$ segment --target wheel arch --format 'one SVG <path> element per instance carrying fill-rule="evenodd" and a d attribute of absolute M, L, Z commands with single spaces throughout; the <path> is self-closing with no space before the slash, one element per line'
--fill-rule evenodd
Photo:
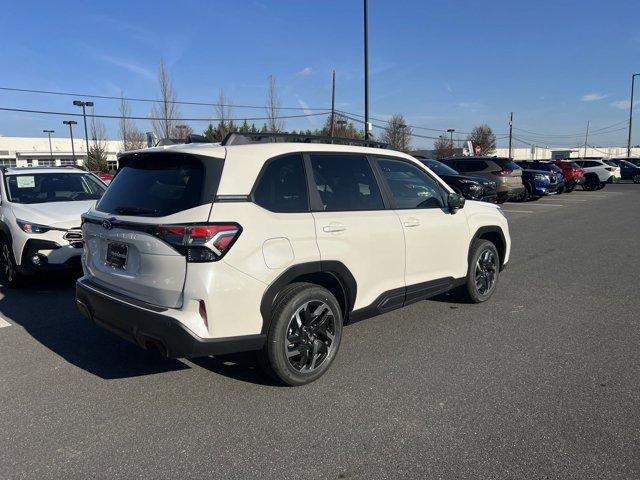
<path fill-rule="evenodd" d="M 272 308 L 282 289 L 287 285 L 298 282 L 306 282 L 315 284 L 323 287 L 330 291 L 337 299 L 341 307 L 344 321 L 353 309 L 357 292 L 357 285 L 355 279 L 349 270 L 343 263 L 336 261 L 319 261 L 305 263 L 292 266 L 280 274 L 269 286 L 264 293 L 260 305 L 260 310 L 263 321 L 261 333 L 266 334 L 269 330 L 272 319 L 271 314 Z"/>
<path fill-rule="evenodd" d="M 498 251 L 500 259 L 500 269 L 504 269 L 504 261 L 507 245 L 506 239 L 503 231 L 501 227 L 496 225 L 492 225 L 490 226 L 484 226 L 479 228 L 472 237 L 469 248 L 469 262 L 471 257 L 471 244 L 477 239 L 487 240 L 493 243 Z"/>

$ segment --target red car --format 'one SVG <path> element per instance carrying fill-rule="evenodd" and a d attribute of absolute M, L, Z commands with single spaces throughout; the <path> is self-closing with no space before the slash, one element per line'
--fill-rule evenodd
<path fill-rule="evenodd" d="M 113 174 L 105 172 L 93 172 L 99 179 L 108 184 L 110 183 L 113 177 Z"/>
<path fill-rule="evenodd" d="M 574 190 L 577 185 L 584 183 L 585 179 L 585 174 L 584 170 L 575 163 L 569 160 L 555 160 L 551 162 L 553 163 L 562 169 L 562 172 L 565 178 L 565 192 L 568 193 Z"/>

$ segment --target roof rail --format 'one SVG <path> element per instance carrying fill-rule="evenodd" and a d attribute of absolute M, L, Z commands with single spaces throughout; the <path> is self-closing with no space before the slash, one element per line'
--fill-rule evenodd
<path fill-rule="evenodd" d="M 226 135 L 221 144 L 222 146 L 241 145 L 255 143 L 326 143 L 331 144 L 331 143 L 363 146 L 375 148 L 389 148 L 388 144 L 369 140 L 341 137 L 334 137 L 319 135 L 312 135 L 300 134 L 264 132 L 252 133 L 241 133 L 233 132 Z"/>

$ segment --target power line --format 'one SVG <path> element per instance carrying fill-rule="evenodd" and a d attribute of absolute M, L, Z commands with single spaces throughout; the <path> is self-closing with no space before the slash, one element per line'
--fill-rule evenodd
<path fill-rule="evenodd" d="M 113 100 L 121 101 L 123 99 L 127 101 L 153 103 L 165 103 L 185 105 L 203 106 L 224 107 L 255 109 L 265 109 L 265 106 L 234 104 L 225 104 L 196 101 L 165 101 L 154 99 L 103 95 L 63 92 L 43 90 L 27 89 L 8 87 L 0 87 L 0 90 L 27 93 L 32 93 L 54 95 L 61 96 L 78 97 Z M 301 107 L 278 107 L 279 110 L 296 110 L 325 111 L 329 108 Z"/>
<path fill-rule="evenodd" d="M 178 118 L 172 119 L 157 117 L 144 117 L 132 116 L 112 115 L 86 114 L 87 117 L 110 119 L 120 119 L 158 121 L 163 121 L 170 120 L 196 122 L 201 121 L 205 122 L 234 121 L 238 122 L 243 121 L 249 121 L 268 120 L 270 117 L 251 117 L 227 118 L 223 119 L 217 118 Z M 37 110 L 24 109 L 0 107 L 0 111 L 7 111 L 25 113 L 31 113 L 48 115 L 69 116 L 82 116 L 82 113 L 77 113 L 61 112 Z M 328 111 L 316 113 L 279 116 L 273 118 L 283 119 L 300 118 L 324 115 L 329 115 Z"/>

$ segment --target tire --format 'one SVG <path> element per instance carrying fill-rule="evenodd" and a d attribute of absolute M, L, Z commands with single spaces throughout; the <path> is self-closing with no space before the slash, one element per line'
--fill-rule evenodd
<path fill-rule="evenodd" d="M 508 196 L 501 197 L 503 198 L 498 197 L 497 202 L 497 204 L 503 204 L 508 200 Z"/>
<path fill-rule="evenodd" d="M 520 199 L 521 202 L 528 202 L 530 199 L 531 201 L 530 187 L 527 185 L 525 185 L 525 190 Z"/>
<path fill-rule="evenodd" d="M 607 184 L 605 182 L 601 182 L 596 186 L 595 190 L 600 190 L 604 189 Z"/>
<path fill-rule="evenodd" d="M 0 270 L 1 280 L 3 284 L 13 288 L 21 286 L 23 281 L 23 277 L 18 270 L 15 261 L 15 256 L 11 245 L 7 238 L 2 238 L 0 241 L 0 258 L 1 266 Z"/>
<path fill-rule="evenodd" d="M 600 183 L 599 179 L 596 175 L 592 174 L 590 174 L 585 178 L 585 182 L 582 185 L 583 190 L 588 191 L 592 191 L 596 190 Z"/>
<path fill-rule="evenodd" d="M 632 180 L 634 184 L 639 184 L 640 182 L 640 174 L 638 174 L 633 176 Z"/>
<path fill-rule="evenodd" d="M 272 313 L 271 323 L 265 345 L 258 355 L 260 366 L 276 380 L 290 386 L 297 386 L 307 384 L 316 380 L 328 370 L 338 351 L 342 335 L 343 319 L 341 308 L 335 297 L 327 289 L 311 283 L 294 283 L 284 288 L 277 297 Z"/>
<path fill-rule="evenodd" d="M 571 185 L 565 187 L 565 193 L 572 193 L 575 188 L 575 184 L 571 184 Z"/>
<path fill-rule="evenodd" d="M 469 265 L 468 272 L 465 284 L 461 288 L 461 292 L 466 299 L 472 303 L 481 303 L 487 301 L 495 291 L 498 280 L 500 267 L 500 258 L 496 247 L 491 241 L 480 239 L 475 239 L 470 246 Z M 487 287 L 485 291 L 482 290 Z"/>
<path fill-rule="evenodd" d="M 557 195 L 560 195 L 564 193 L 565 191 L 565 187 L 562 187 L 557 190 Z"/>

